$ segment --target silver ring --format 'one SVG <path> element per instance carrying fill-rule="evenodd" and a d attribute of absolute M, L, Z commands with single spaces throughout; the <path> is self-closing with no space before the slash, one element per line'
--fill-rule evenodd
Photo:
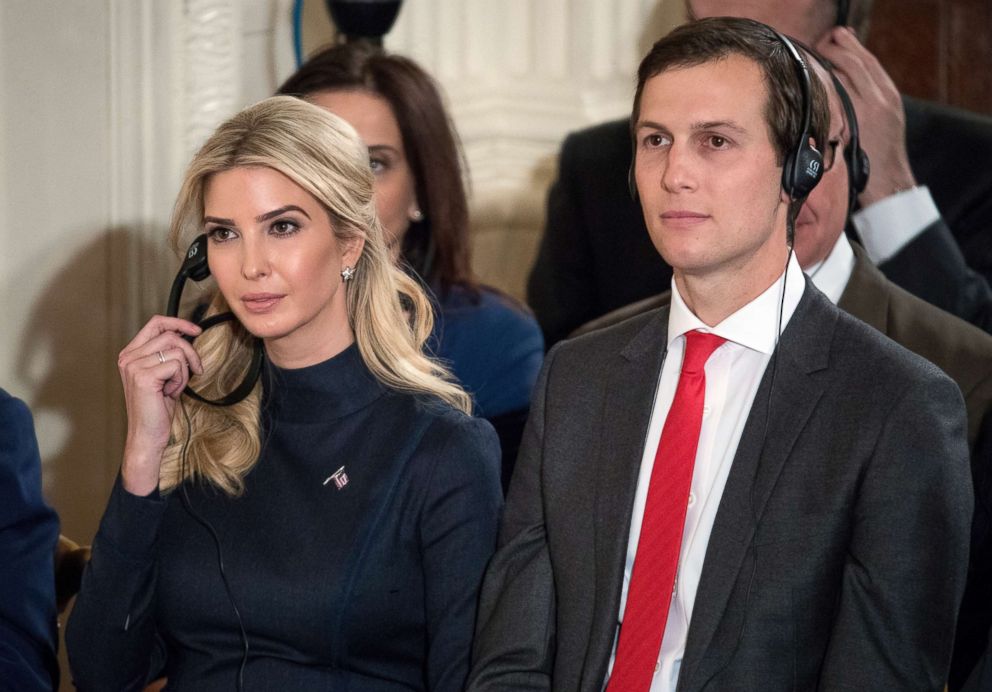
<path fill-rule="evenodd" d="M 162 351 L 158 351 L 157 354 L 158 357 L 160 362 L 164 364 L 166 361 L 166 359 Z"/>

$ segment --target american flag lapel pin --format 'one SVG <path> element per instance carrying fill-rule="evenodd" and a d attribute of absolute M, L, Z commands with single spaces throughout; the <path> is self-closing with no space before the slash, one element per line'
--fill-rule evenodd
<path fill-rule="evenodd" d="M 345 466 L 342 466 L 328 477 L 322 484 L 326 486 L 329 482 L 333 480 L 337 490 L 341 490 L 348 484 L 349 480 L 348 476 L 345 471 Z"/>

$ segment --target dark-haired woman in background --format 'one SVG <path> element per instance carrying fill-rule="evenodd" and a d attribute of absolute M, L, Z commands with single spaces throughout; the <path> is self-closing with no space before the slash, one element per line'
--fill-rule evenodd
<path fill-rule="evenodd" d="M 417 272 L 433 289 L 438 314 L 431 346 L 474 399 L 476 413 L 490 420 L 498 431 L 503 449 L 503 482 L 506 487 L 529 407 L 530 395 L 543 359 L 543 338 L 535 319 L 514 301 L 477 282 L 471 271 L 468 209 L 457 138 L 433 79 L 413 61 L 362 42 L 355 42 L 319 51 L 280 87 L 279 93 L 298 96 L 334 112 L 352 124 L 368 146 L 375 182 L 376 207 L 395 253 Z"/>

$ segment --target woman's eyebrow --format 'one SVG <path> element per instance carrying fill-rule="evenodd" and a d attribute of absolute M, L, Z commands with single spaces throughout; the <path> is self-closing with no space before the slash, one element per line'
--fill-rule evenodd
<path fill-rule="evenodd" d="M 304 215 L 307 219 L 311 219 L 308 213 L 300 207 L 296 205 L 287 205 L 277 209 L 264 213 L 256 217 L 255 221 L 260 223 L 271 219 L 289 211 L 296 211 Z M 233 219 L 210 216 L 204 216 L 204 222 L 215 223 L 219 225 L 224 225 L 235 226 L 236 224 Z"/>

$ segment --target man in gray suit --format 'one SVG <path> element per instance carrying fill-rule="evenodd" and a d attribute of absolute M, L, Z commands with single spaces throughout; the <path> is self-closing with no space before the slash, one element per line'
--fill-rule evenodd
<path fill-rule="evenodd" d="M 682 27 L 657 43 L 641 65 L 633 115 L 636 184 L 652 243 L 674 269 L 672 305 L 557 346 L 547 357 L 507 501 L 498 551 L 491 562 L 481 598 L 470 690 L 585 690 L 898 689 L 941 689 L 945 681 L 957 609 L 964 583 L 972 502 L 963 404 L 957 386 L 939 370 L 838 309 L 804 278 L 786 243 L 787 230 L 807 191 L 795 183 L 816 159 L 796 150 L 810 138 L 823 150 L 828 113 L 823 88 L 767 27 L 747 20 L 713 18 Z M 801 162 L 792 175 L 782 176 L 792 158 Z M 702 340 L 712 355 L 697 356 Z M 801 134 L 807 109 L 809 137 Z"/>
<path fill-rule="evenodd" d="M 903 346 L 937 365 L 956 382 L 964 395 L 969 425 L 968 437 L 975 480 L 987 476 L 992 457 L 992 444 L 975 447 L 981 425 L 992 432 L 992 336 L 925 302 L 890 282 L 871 262 L 862 248 L 849 242 L 843 231 L 849 214 L 851 178 L 848 168 L 852 133 L 857 129 L 856 114 L 843 106 L 840 88 L 823 66 L 813 60 L 813 69 L 827 89 L 830 115 L 825 173 L 800 210 L 796 222 L 795 253 L 801 266 L 810 276 L 812 283 L 834 303 Z M 972 539 L 969 574 L 957 629 L 949 679 L 951 691 L 959 689 L 985 647 L 987 634 L 992 621 L 992 600 L 987 581 L 989 554 L 987 541 Z M 611 326 L 671 302 L 670 290 L 612 312 L 583 326 L 577 334 Z"/>

